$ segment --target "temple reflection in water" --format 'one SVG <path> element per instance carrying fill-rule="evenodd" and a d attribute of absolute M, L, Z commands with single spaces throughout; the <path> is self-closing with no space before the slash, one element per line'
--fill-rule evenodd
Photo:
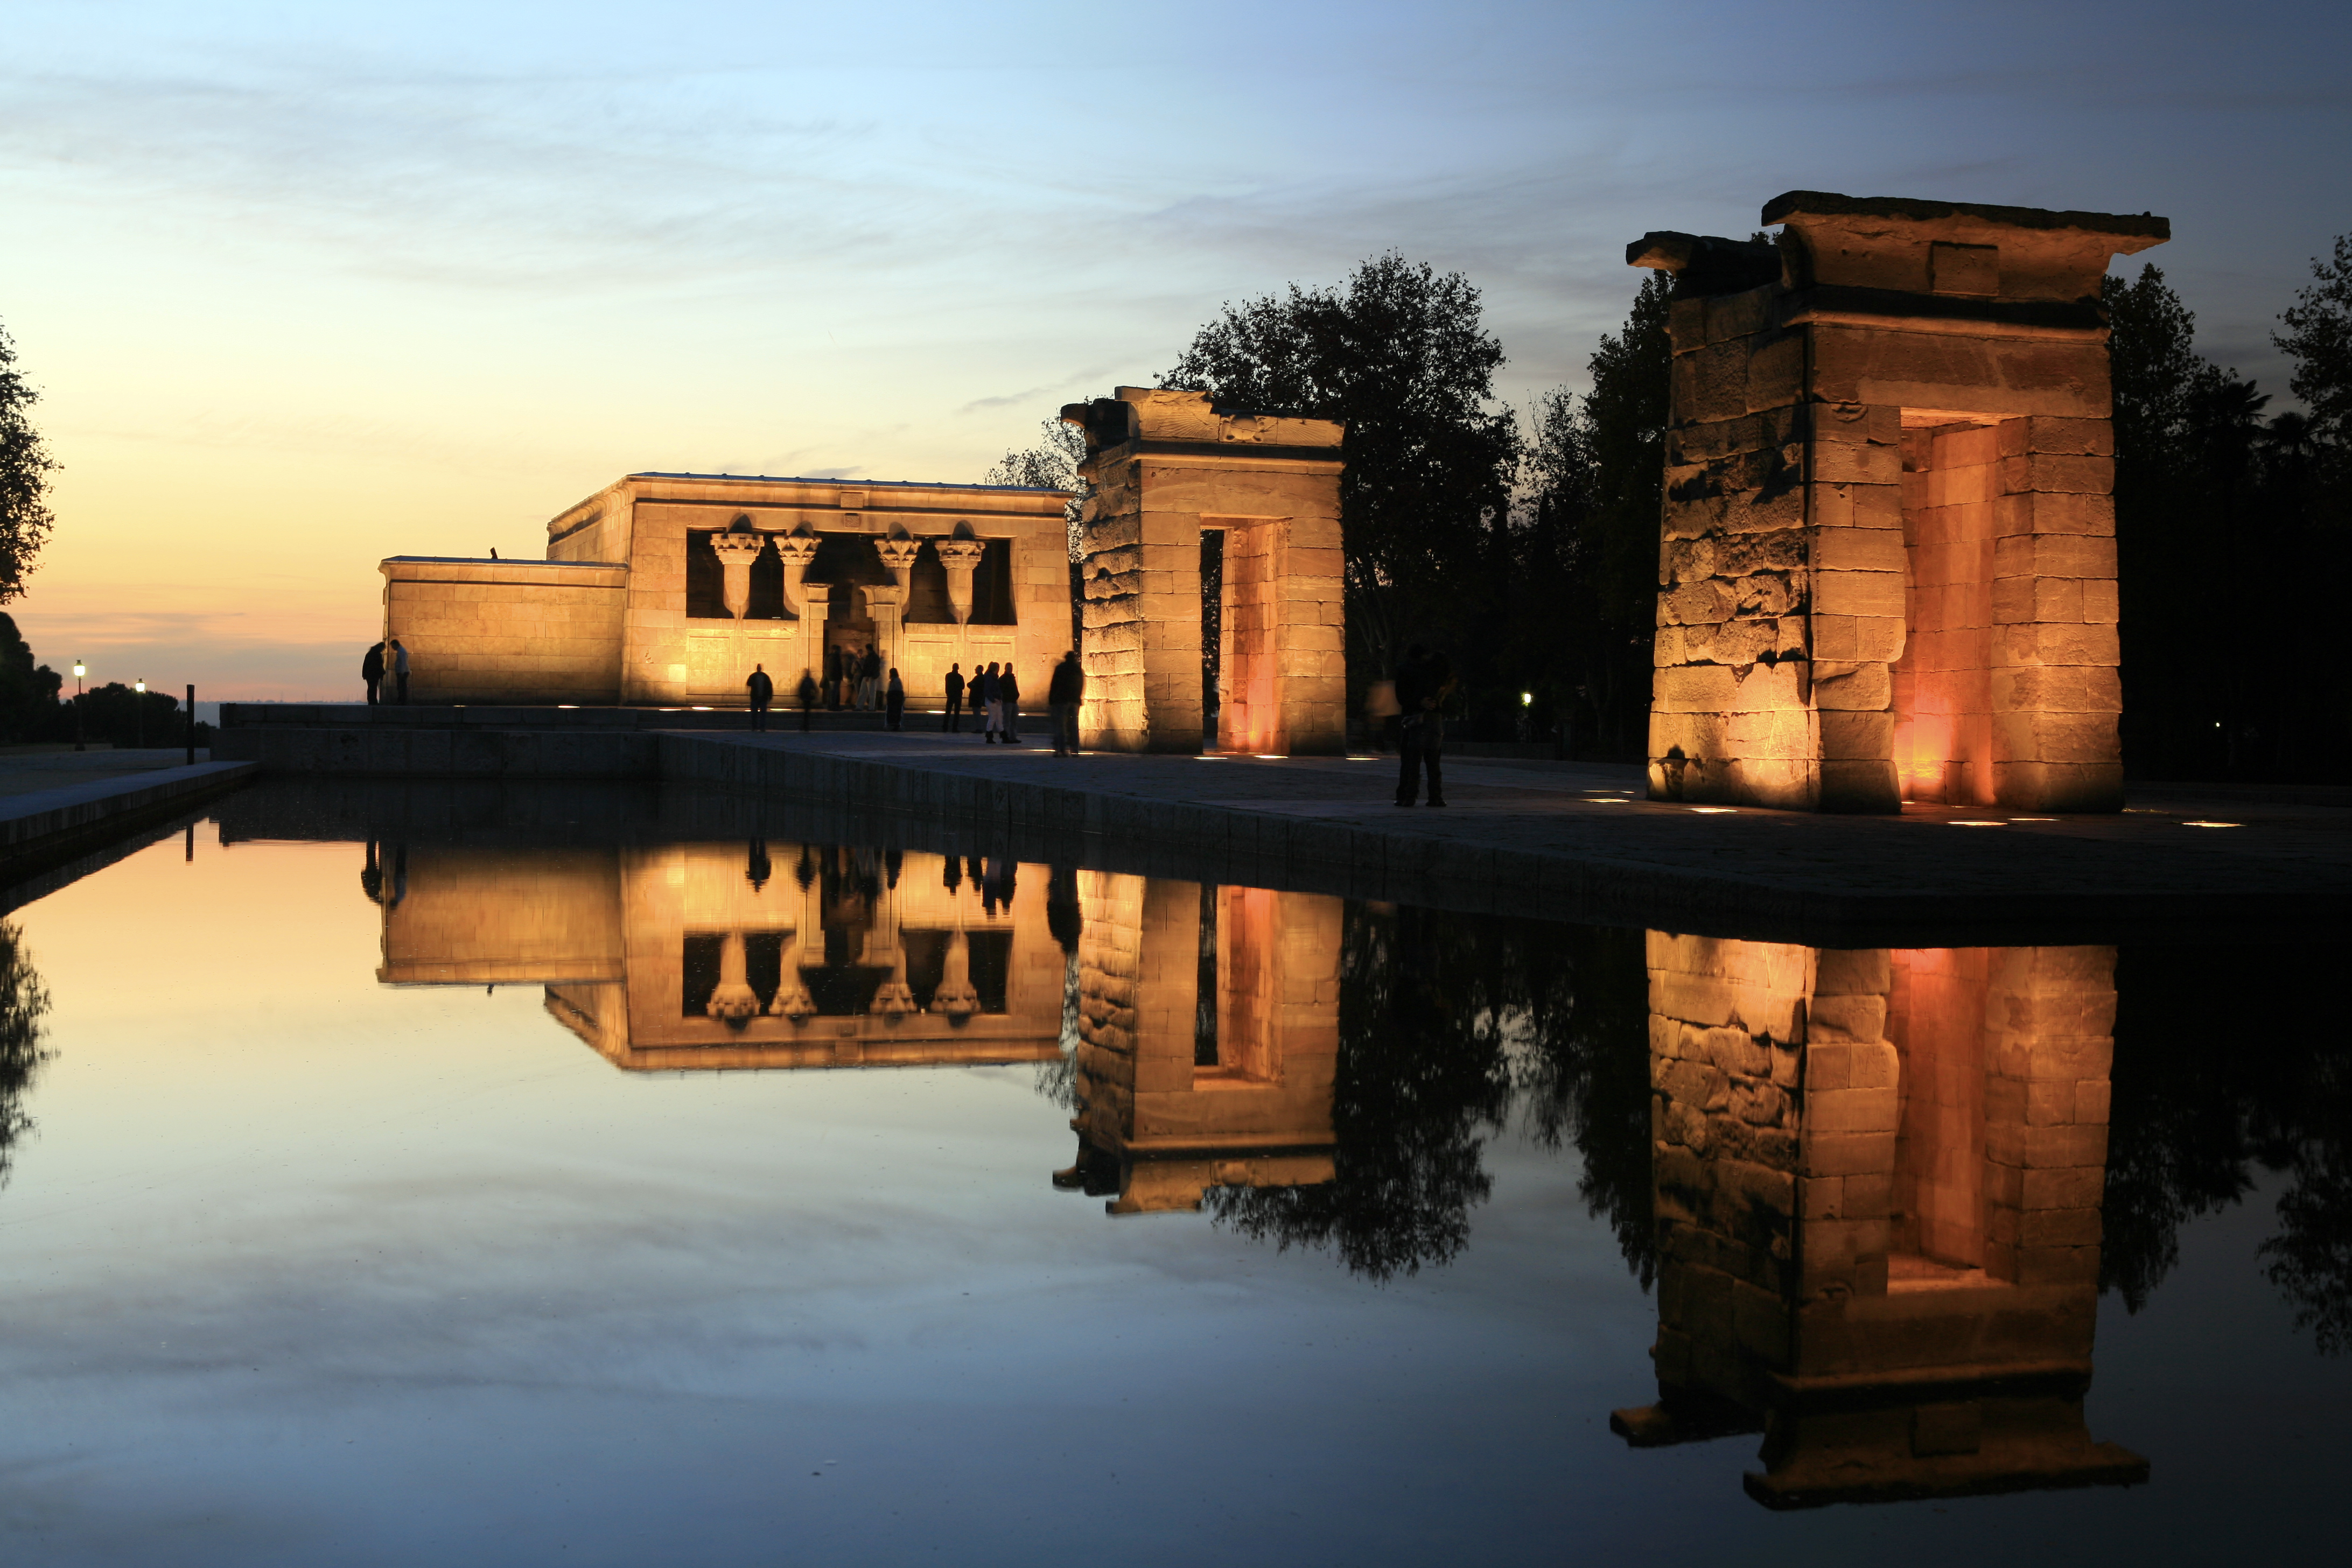
<path fill-rule="evenodd" d="M 614 1064 L 629 1071 L 1057 1062 L 1073 1045 L 1080 1158 L 1058 1182 L 1110 1198 L 1113 1214 L 1199 1207 L 1208 1188 L 1308 1184 L 1330 1179 L 1332 1069 L 1338 1048 L 1339 900 L 1029 865 L 1001 858 L 756 841 L 637 847 L 499 849 L 463 846 L 369 847 L 366 888 L 383 910 L 382 982 L 397 984 L 542 984 L 549 1014 Z"/>
<path fill-rule="evenodd" d="M 1349 1226 L 1393 1226 L 1404 1269 L 1445 1261 L 1484 1190 L 1475 1127 L 1498 1128 L 1512 1094 L 1506 1021 L 1531 1017 L 1525 978 L 1485 973 L 1520 962 L 1444 936 L 1443 917 L 1404 916 L 1327 897 L 955 855 L 761 841 L 594 848 L 370 847 L 364 883 L 382 909 L 384 983 L 543 985 L 549 1014 L 624 1070 L 1049 1063 L 1066 1077 L 1077 1157 L 1054 1182 L 1104 1198 L 1113 1215 L 1215 1207 L 1252 1235 L 1310 1245 Z M 1650 1219 L 1657 1289 L 1656 1402 L 1612 1417 L 1636 1447 L 1761 1432 L 1750 1492 L 1771 1507 L 2145 1479 L 2147 1462 L 2087 1433 L 2116 997 L 2112 948 L 1838 950 L 1654 932 L 1647 935 Z M 1603 969 L 1585 966 L 1571 1011 L 1620 1022 L 1538 1075 L 1558 1088 L 1639 1062 L 1638 1007 L 1610 1013 Z M 1639 1169 L 1638 1131 L 1580 1114 L 1580 1152 L 1592 1172 Z M 1491 1053 L 1401 1097 L 1382 1092 L 1397 1053 Z M 1334 1095 L 1351 1071 L 1356 1109 L 1342 1138 Z"/>
<path fill-rule="evenodd" d="M 2116 995 L 2111 947 L 1832 950 L 1651 932 L 1648 942 L 1654 1194 L 1658 1247 L 1657 1404 L 1615 1413 L 1612 1426 L 1638 1447 L 1761 1429 L 1764 1471 L 1747 1477 L 1749 1492 L 1771 1507 L 2146 1479 L 2146 1460 L 2087 1433 L 2083 1406 L 2092 1373 Z"/>

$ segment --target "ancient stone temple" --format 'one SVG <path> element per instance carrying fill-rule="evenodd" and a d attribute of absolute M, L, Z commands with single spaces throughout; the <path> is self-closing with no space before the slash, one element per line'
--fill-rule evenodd
<path fill-rule="evenodd" d="M 1906 800 L 2049 810 L 2116 810 L 2122 805 L 2110 385 L 2099 282 L 2111 259 L 2165 241 L 2164 218 L 1793 192 L 1765 205 L 1762 223 L 1782 226 L 1775 244 L 1654 233 L 1628 247 L 1631 264 L 1674 271 L 1673 363 L 1650 760 L 1653 797 L 1836 811 L 1894 811 Z"/>
<path fill-rule="evenodd" d="M 1775 1507 L 2146 1479 L 2146 1460 L 2087 1433 L 2084 1410 L 2096 1317 L 2114 1009 L 2113 948 L 1839 950 L 1651 932 L 1648 941 L 1658 1312 L 1655 1405 L 1616 1412 L 1612 1426 L 1638 1447 L 1761 1431 L 1763 1470 L 1746 1478 L 1751 1494 Z"/>
<path fill-rule="evenodd" d="M 1332 754 L 1345 751 L 1345 623 L 1339 494 L 1342 427 L 1332 422 L 1218 410 L 1202 393 L 1121 387 L 1114 397 L 1064 407 L 1061 417 L 1084 428 L 1088 456 L 1080 472 L 1095 486 L 1084 522 L 1082 653 L 1089 680 L 1081 739 L 1088 748 L 1137 752 Z"/>
<path fill-rule="evenodd" d="M 758 662 L 774 678 L 782 702 L 804 668 L 823 676 L 828 650 L 878 649 L 916 702 L 938 700 L 948 668 L 1011 660 L 1038 701 L 1052 666 L 1072 643 L 1064 491 L 1014 488 L 646 473 L 628 476 L 551 520 L 545 562 L 400 557 L 384 560 L 386 630 L 411 653 L 413 702 L 741 705 L 746 678 Z"/>

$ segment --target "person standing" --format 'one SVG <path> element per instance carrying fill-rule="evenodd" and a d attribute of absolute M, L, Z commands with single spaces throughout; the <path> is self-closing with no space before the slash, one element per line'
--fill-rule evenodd
<path fill-rule="evenodd" d="M 1077 652 L 1073 648 L 1055 668 L 1049 683 L 1048 699 L 1053 725 L 1055 755 L 1075 755 L 1078 753 L 1078 713 L 1083 696 L 1085 675 Z"/>
<path fill-rule="evenodd" d="M 767 713 L 773 696 L 773 681 L 764 671 L 764 665 L 755 664 L 754 671 L 747 679 L 746 683 L 751 717 L 751 729 L 763 732 L 767 727 Z"/>
<path fill-rule="evenodd" d="M 972 683 L 972 701 L 982 724 L 982 737 L 984 743 L 994 743 L 999 716 L 996 696 L 996 664 L 992 661 L 975 674 Z"/>
<path fill-rule="evenodd" d="M 1396 676 L 1397 700 L 1400 706 L 1400 775 L 1395 804 L 1402 808 L 1415 805 L 1423 772 L 1427 774 L 1428 806 L 1444 807 L 1441 761 L 1443 732 L 1441 705 L 1453 682 L 1450 663 L 1442 653 L 1432 653 L 1417 643 L 1412 646 Z"/>
<path fill-rule="evenodd" d="M 886 728 L 893 731 L 901 730 L 906 697 L 898 670 L 893 666 L 888 671 L 885 697 Z"/>
<path fill-rule="evenodd" d="M 804 668 L 797 690 L 802 716 L 802 729 L 803 732 L 811 731 L 813 713 L 821 695 L 814 671 Z"/>
<path fill-rule="evenodd" d="M 401 705 L 408 704 L 411 668 L 409 653 L 400 641 L 394 639 L 387 644 L 387 652 L 396 688 L 396 702 Z"/>
<path fill-rule="evenodd" d="M 385 671 L 385 644 L 380 641 L 371 647 L 363 657 L 362 673 L 365 687 L 365 703 L 370 706 L 379 705 L 380 690 Z"/>
<path fill-rule="evenodd" d="M 998 678 L 997 687 L 1000 710 L 1000 729 L 1003 743 L 1018 744 L 1018 709 L 1020 691 L 1013 663 L 1007 660 Z"/>
<path fill-rule="evenodd" d="M 960 732 L 961 709 L 966 682 L 957 664 L 952 663 L 945 679 L 945 707 L 942 721 L 942 731 L 952 733 Z"/>
<path fill-rule="evenodd" d="M 869 644 L 860 663 L 860 709 L 873 711 L 878 705 L 883 663 L 877 646 Z"/>

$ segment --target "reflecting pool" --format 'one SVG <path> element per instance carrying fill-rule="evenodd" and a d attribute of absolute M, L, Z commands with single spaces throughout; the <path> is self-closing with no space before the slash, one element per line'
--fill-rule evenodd
<path fill-rule="evenodd" d="M 1918 1559 L 2199 1561 L 2333 1542 L 2322 1509 L 2352 1447 L 2352 1064 L 2320 990 L 2335 945 L 2235 939 L 1964 948 L 1822 947 L 1718 933 L 1570 927 L 1368 904 L 1299 888 L 1207 885 L 1133 863 L 770 808 L 730 814 L 593 789 L 517 799 L 270 787 L 83 875 L 18 891 L 0 958 L 0 1561 L 70 1563 L 1366 1562 L 1812 1559 L 1847 1548 Z"/>

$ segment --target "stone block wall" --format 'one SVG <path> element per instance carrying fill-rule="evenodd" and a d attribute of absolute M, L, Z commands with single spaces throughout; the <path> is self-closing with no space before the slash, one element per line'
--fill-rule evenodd
<path fill-rule="evenodd" d="M 1339 491 L 1340 426 L 1329 422 L 1219 412 L 1202 394 L 1120 387 L 1116 397 L 1065 408 L 1063 417 L 1087 429 L 1089 455 L 1085 471 L 1095 487 L 1084 525 L 1082 652 L 1089 680 L 1081 731 L 1086 745 L 1108 750 L 1190 752 L 1213 742 L 1294 754 L 1334 754 L 1345 749 L 1345 619 Z M 1204 529 L 1226 533 L 1221 705 L 1224 736 L 1204 733 L 1201 547 Z"/>
<path fill-rule="evenodd" d="M 1895 811 L 1905 798 L 2050 810 L 2115 810 L 2120 805 L 2109 383 L 2097 282 L 2111 257 L 2162 241 L 2164 219 L 1790 194 L 1766 206 L 1765 221 L 1786 225 L 1776 246 L 1655 233 L 1628 249 L 1633 263 L 1676 271 L 1650 769 L 1653 797 L 1822 810 Z"/>
<path fill-rule="evenodd" d="M 608 703 L 616 700 L 629 572 L 622 565 L 395 557 L 383 562 L 386 636 L 400 641 L 411 655 L 411 703 Z"/>

